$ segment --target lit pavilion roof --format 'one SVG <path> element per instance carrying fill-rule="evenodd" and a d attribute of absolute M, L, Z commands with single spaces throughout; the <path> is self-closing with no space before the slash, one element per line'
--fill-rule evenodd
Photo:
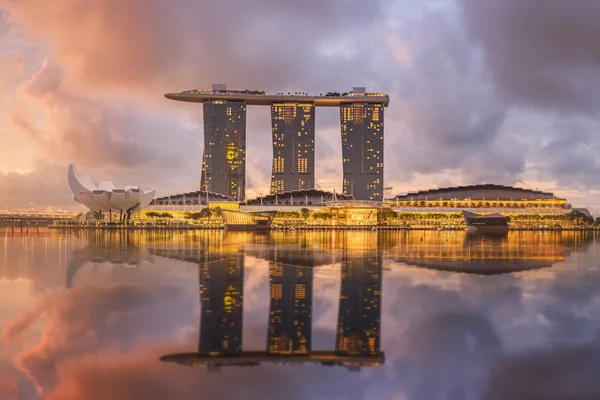
<path fill-rule="evenodd" d="M 483 184 L 479 185 L 469 185 L 435 189 L 413 192 L 397 196 L 393 199 L 397 201 L 422 200 L 442 200 L 465 199 L 469 198 L 473 200 L 485 199 L 494 200 L 501 200 L 505 201 L 510 200 L 566 200 L 556 197 L 551 193 L 502 185 L 490 184 Z"/>

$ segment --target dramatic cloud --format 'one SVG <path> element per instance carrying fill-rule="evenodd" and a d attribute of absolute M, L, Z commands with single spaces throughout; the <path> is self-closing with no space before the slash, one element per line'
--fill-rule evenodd
<path fill-rule="evenodd" d="M 53 163 L 41 162 L 36 165 L 35 171 L 21 172 L 10 172 L 4 173 L 0 172 L 0 192 L 1 206 L 14 209 L 23 208 L 32 208 L 43 209 L 49 206 L 58 208 L 71 205 L 72 199 L 65 176 L 64 168 Z"/>
<path fill-rule="evenodd" d="M 59 65 L 46 61 L 24 88 L 31 104 L 38 104 L 45 114 L 45 124 L 36 124 L 33 113 L 24 115 L 16 109 L 11 115 L 11 121 L 16 129 L 44 148 L 46 154 L 52 154 L 89 166 L 114 165 L 125 168 L 146 167 L 150 164 L 157 166 L 164 165 L 175 167 L 180 166 L 178 158 L 173 154 L 169 160 L 168 150 L 160 155 L 156 150 L 147 148 L 148 139 L 154 139 L 163 132 L 152 134 L 152 117 L 136 115 L 135 108 L 127 107 L 126 103 L 111 107 L 99 100 L 67 92 L 63 88 L 64 73 Z M 37 125 L 47 125 L 49 129 L 41 128 Z"/>
<path fill-rule="evenodd" d="M 317 81 L 328 82 L 328 78 L 335 78 L 339 82 L 339 74 L 346 75 L 343 70 L 330 68 L 355 59 L 359 50 L 353 39 L 370 36 L 362 28 L 369 29 L 384 16 L 383 9 L 377 2 L 347 1 L 337 0 L 327 1 L 313 0 L 300 3 L 284 3 L 271 0 L 263 0 L 251 3 L 227 0 L 216 3 L 182 0 L 166 3 L 156 0 L 148 1 L 134 0 L 125 5 L 116 0 L 104 0 L 83 4 L 76 4 L 69 0 L 62 0 L 52 5 L 41 5 L 35 1 L 19 1 L 3 0 L 0 5 L 4 4 L 33 37 L 50 44 L 53 57 L 69 66 L 71 79 L 90 88 L 144 90 L 159 87 L 166 90 L 186 88 L 190 85 L 206 85 L 220 80 L 235 86 L 257 85 L 261 89 L 282 90 L 293 84 L 306 84 L 303 80 L 318 72 Z M 295 90 L 305 90 L 309 88 L 299 87 Z"/>
<path fill-rule="evenodd" d="M 21 95 L 12 100 L 4 119 L 11 132 L 18 133 L 36 145 L 36 151 L 46 157 L 84 165 L 101 174 L 118 171 L 125 179 L 144 173 L 143 181 L 153 181 L 160 194 L 197 189 L 200 156 L 196 142 L 200 133 L 200 106 L 169 102 L 162 97 L 163 92 L 206 86 L 219 81 L 227 83 L 232 87 L 254 87 L 270 91 L 303 90 L 308 91 L 347 90 L 355 84 L 378 85 L 372 66 L 359 61 L 375 52 L 368 44 L 379 32 L 369 30 L 384 18 L 384 5 L 355 1 L 314 1 L 291 5 L 267 0 L 250 4 L 229 1 L 207 4 L 183 0 L 168 4 L 159 1 L 130 3 L 125 7 L 119 2 L 107 0 L 81 5 L 66 1 L 48 8 L 32 2 L 15 2 L 8 0 L 0 2 L 7 9 L 12 29 L 22 28 L 32 39 L 48 46 L 48 58 L 31 79 L 21 84 Z M 248 185 L 257 189 L 268 190 L 270 177 L 271 139 L 267 110 L 261 123 L 249 112 L 248 135 Z M 178 182 L 172 182 L 173 172 L 160 175 L 165 169 L 178 170 Z M 39 52 L 29 53 L 25 57 L 36 58 Z M 320 155 L 328 149 L 317 146 Z M 329 174 L 332 168 L 319 171 Z"/>
<path fill-rule="evenodd" d="M 498 88 L 507 99 L 526 106 L 535 106 L 570 112 L 582 112 L 596 114 L 600 101 L 600 93 L 596 88 L 600 81 L 600 44 L 597 39 L 600 34 L 600 26 L 597 22 L 600 17 L 600 3 L 584 0 L 563 1 L 559 0 L 510 0 L 494 2 L 473 0 L 458 0 L 470 36 L 480 47 Z"/>
<path fill-rule="evenodd" d="M 418 324 L 414 324 L 405 334 L 402 342 L 403 356 L 397 362 L 401 382 L 406 386 L 407 399 L 423 399 L 446 398 L 456 399 L 475 398 L 481 390 L 479 382 L 488 376 L 490 365 L 502 352 L 502 344 L 493 324 L 484 317 L 478 314 L 463 313 L 440 313 Z"/>
<path fill-rule="evenodd" d="M 544 180 L 555 180 L 558 185 L 583 191 L 590 189 L 599 189 L 596 177 L 600 174 L 600 164 L 597 155 L 600 150 L 600 138 L 598 134 L 600 126 L 600 120 L 580 117 L 572 117 L 563 119 L 556 119 L 544 139 L 538 145 L 540 149 L 537 157 L 533 159 L 538 163 L 535 168 L 540 178 Z"/>
<path fill-rule="evenodd" d="M 17 357 L 17 364 L 36 385 L 42 394 L 52 390 L 58 382 L 56 371 L 63 361 L 96 353 L 101 347 L 105 352 L 122 354 L 131 351 L 148 339 L 167 338 L 175 338 L 178 331 L 188 326 L 194 326 L 197 311 L 193 307 L 196 303 L 190 293 L 182 290 L 176 286 L 120 284 L 103 287 L 86 285 L 65 293 L 59 292 L 46 298 L 33 310 L 25 313 L 10 322 L 4 329 L 3 340 L 8 349 L 32 328 L 34 323 L 45 322 L 46 328 L 39 343 L 28 349 L 19 353 Z"/>
<path fill-rule="evenodd" d="M 278 399 L 284 394 L 288 399 L 335 399 L 364 398 L 366 379 L 347 380 L 348 373 L 345 369 L 335 368 L 325 369 L 319 366 L 264 366 L 253 368 L 225 368 L 217 373 L 210 373 L 201 369 L 188 368 L 181 366 L 160 364 L 156 359 L 168 349 L 149 348 L 144 351 L 122 357 L 114 358 L 100 356 L 86 357 L 63 365 L 58 372 L 65 383 L 47 396 L 49 400 L 59 399 L 63 400 L 112 398 L 117 400 L 135 398 L 153 399 L 175 398 L 183 400 L 194 399 L 201 397 L 215 399 L 247 398 Z"/>
<path fill-rule="evenodd" d="M 87 167 L 100 179 L 119 179 L 158 189 L 160 195 L 197 189 L 199 185 L 201 129 L 201 106 L 167 101 L 161 94 L 223 82 L 234 88 L 254 88 L 274 92 L 303 91 L 317 93 L 348 90 L 355 85 L 390 93 L 392 102 L 386 113 L 386 184 L 400 191 L 426 188 L 437 184 L 490 183 L 516 184 L 578 190 L 580 205 L 600 206 L 593 191 L 600 188 L 593 180 L 600 168 L 595 161 L 597 116 L 600 51 L 597 41 L 600 7 L 585 1 L 508 0 L 497 4 L 472 0 L 423 1 L 418 7 L 409 2 L 344 0 L 279 2 L 273 0 L 197 2 L 191 0 L 139 1 L 98 0 L 82 4 L 69 0 L 42 4 L 34 0 L 0 0 L 0 141 L 14 143 L 15 155 L 0 149 L 1 170 L 33 170 L 38 159 L 65 165 L 72 161 Z M 268 110 L 248 111 L 248 196 L 269 190 L 272 156 Z M 317 125 L 317 186 L 329 190 L 342 184 L 338 112 L 332 109 L 319 111 Z M 15 200 L 0 195 L 0 203 L 12 204 Z M 45 170 L 36 170 L 40 177 L 53 180 Z"/>
<path fill-rule="evenodd" d="M 600 384 L 598 377 L 600 370 L 600 352 L 598 346 L 587 345 L 575 347 L 557 347 L 549 351 L 514 356 L 507 359 L 498 365 L 490 375 L 490 380 L 482 398 L 488 400 L 515 398 L 554 398 L 558 399 L 581 398 L 598 398 L 600 394 Z"/>
<path fill-rule="evenodd" d="M 392 50 L 397 54 L 399 42 L 412 50 L 410 66 L 398 69 L 395 75 L 400 83 L 395 89 L 387 120 L 392 121 L 386 130 L 393 150 L 387 152 L 389 164 L 400 166 L 404 176 L 409 179 L 413 173 L 430 174 L 453 170 L 464 182 L 480 182 L 485 180 L 513 184 L 518 180 L 517 175 L 524 170 L 524 151 L 513 144 L 509 146 L 504 143 L 507 135 L 500 131 L 506 117 L 507 107 L 496 95 L 493 85 L 487 81 L 486 71 L 458 25 L 456 18 L 438 11 L 425 12 L 421 20 L 405 26 L 398 31 Z M 394 132 L 398 125 L 405 128 L 400 132 Z"/>
<path fill-rule="evenodd" d="M 0 395 L 15 395 L 15 385 L 22 386 L 23 373 L 36 384 L 45 399 L 199 398 L 280 398 L 282 393 L 291 398 L 342 399 L 380 399 L 465 398 L 527 398 L 537 394 L 556 393 L 564 398 L 569 394 L 597 396 L 598 346 L 598 291 L 594 284 L 598 280 L 592 236 L 565 234 L 561 237 L 568 260 L 549 269 L 490 277 L 440 272 L 407 266 L 385 259 L 382 296 L 382 349 L 386 354 L 386 362 L 381 368 L 365 368 L 357 375 L 344 369 L 315 366 L 263 366 L 255 368 L 223 368 L 219 373 L 158 362 L 159 357 L 168 353 L 193 350 L 197 346 L 198 330 L 197 270 L 194 265 L 156 256 L 154 263 L 134 267 L 92 262 L 80 270 L 73 290 L 57 290 L 42 298 L 38 306 L 11 319 L 3 331 L 4 355 L 15 351 L 18 370 L 0 367 Z M 264 349 L 268 318 L 268 264 L 259 250 L 245 256 L 244 315 L 244 346 Z M 313 344 L 321 349 L 333 346 L 339 294 L 339 263 L 315 269 L 315 295 L 313 299 Z M 105 231 L 98 236 L 83 234 L 60 245 L 72 249 L 73 243 L 106 249 L 114 245 L 113 254 L 123 254 L 124 249 L 139 251 L 149 248 L 178 249 L 184 242 L 196 249 L 215 235 L 192 234 L 183 242 L 171 232 L 161 239 L 154 234 L 139 243 Z M 295 250 L 323 252 L 325 241 L 308 240 Z M 233 234 L 223 243 L 237 249 L 246 235 Z M 574 312 L 580 332 L 569 329 L 572 321 L 563 315 Z M 264 237 L 260 245 L 271 251 L 276 243 Z M 64 264 L 56 263 L 51 271 L 64 274 Z M 47 249 L 36 245 L 36 253 L 48 258 Z M 293 243 L 285 242 L 286 248 L 294 249 Z M 400 245 L 411 239 L 403 236 Z"/>

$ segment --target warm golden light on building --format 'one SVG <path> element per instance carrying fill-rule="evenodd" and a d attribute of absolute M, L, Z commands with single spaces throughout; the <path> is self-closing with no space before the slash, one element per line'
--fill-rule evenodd
<path fill-rule="evenodd" d="M 272 105 L 273 160 L 271 187 L 271 194 L 294 190 L 310 189 L 314 188 L 315 118 L 315 109 L 313 104 L 291 103 L 278 103 Z"/>
<path fill-rule="evenodd" d="M 383 104 L 345 104 L 340 107 L 343 166 L 343 189 L 345 194 L 354 196 L 357 200 L 375 200 L 379 201 L 383 199 L 383 143 L 384 137 Z"/>
<path fill-rule="evenodd" d="M 246 103 L 242 101 L 220 100 L 215 100 L 204 103 L 204 143 L 203 166 L 201 181 L 201 189 L 229 196 L 235 200 L 245 200 L 246 145 Z"/>

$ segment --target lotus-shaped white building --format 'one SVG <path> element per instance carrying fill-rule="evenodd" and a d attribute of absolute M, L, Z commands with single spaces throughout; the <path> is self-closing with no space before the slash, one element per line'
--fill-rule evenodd
<path fill-rule="evenodd" d="M 68 173 L 68 179 L 69 185 L 74 195 L 75 201 L 84 205 L 92 211 L 111 212 L 119 212 L 126 215 L 133 211 L 140 210 L 148 206 L 155 197 L 156 191 L 152 190 L 147 192 L 142 191 L 139 186 L 128 186 L 123 189 L 117 189 L 111 181 L 101 181 L 98 186 L 94 185 L 89 177 L 84 175 L 80 175 L 74 165 L 70 163 Z"/>

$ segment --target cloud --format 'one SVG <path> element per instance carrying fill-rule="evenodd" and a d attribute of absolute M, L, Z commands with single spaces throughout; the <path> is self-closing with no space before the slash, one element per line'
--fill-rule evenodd
<path fill-rule="evenodd" d="M 559 381 L 556 393 L 568 393 L 571 377 L 585 390 L 594 394 L 592 378 L 597 370 L 595 344 L 589 340 L 598 329 L 596 274 L 593 250 L 570 255 L 568 260 L 560 266 L 544 271 L 543 277 L 555 273 L 553 280 L 537 277 L 534 272 L 494 277 L 463 275 L 413 268 L 390 262 L 383 276 L 382 349 L 386 354 L 386 364 L 379 368 L 364 368 L 360 374 L 350 374 L 345 369 L 316 366 L 263 366 L 255 368 L 226 368 L 215 374 L 202 369 L 159 363 L 159 357 L 168 353 L 193 350 L 197 345 L 197 270 L 174 260 L 156 259 L 155 264 L 134 268 L 113 268 L 108 280 L 90 273 L 105 265 L 88 264 L 90 275 L 81 275 L 72 291 L 57 291 L 41 300 L 39 307 L 12 320 L 1 339 L 18 349 L 17 365 L 38 385 L 46 399 L 196 398 L 203 395 L 212 398 L 279 398 L 282 392 L 296 398 L 338 399 L 359 398 L 479 398 L 481 394 L 502 396 L 511 379 L 516 379 L 514 397 L 521 398 L 530 393 L 544 393 L 545 378 L 527 369 L 513 368 L 521 363 L 541 368 Z M 264 349 L 268 318 L 268 264 L 255 253 L 246 253 L 244 345 Z M 313 345 L 331 349 L 334 337 L 339 293 L 339 265 L 326 265 L 316 271 L 313 317 Z M 573 321 L 545 311 L 553 309 L 563 312 L 577 311 L 587 335 L 578 334 L 566 326 Z M 563 236 L 562 244 L 581 250 L 593 237 Z M 41 337 L 25 344 L 22 340 L 38 322 L 42 323 Z M 308 241 L 307 245 L 322 254 L 323 241 Z M 13 375 L 7 375 L 6 392 L 14 387 Z M 87 238 L 89 243 L 103 248 L 108 244 Z M 590 353 L 578 365 L 577 361 L 584 350 Z M 267 240 L 264 244 L 269 250 L 278 243 Z M 580 374 L 563 373 L 569 366 Z M 577 259 L 580 270 L 572 268 L 573 259 Z M 514 326 L 527 319 L 531 325 Z M 161 243 L 147 243 L 151 248 Z"/>
<path fill-rule="evenodd" d="M 599 95 L 594 89 L 600 80 L 597 16 L 600 7 L 578 0 L 566 4 L 561 1 L 509 0 L 496 5 L 473 0 L 429 1 L 419 8 L 406 2 L 345 0 L 278 2 L 273 0 L 197 2 L 191 0 L 139 1 L 98 0 L 84 4 L 63 0 L 43 5 L 33 0 L 0 0 L 1 18 L 7 18 L 0 46 L 11 49 L 5 68 L 10 70 L 0 85 L 0 103 L 7 130 L 34 144 L 29 150 L 40 158 L 81 164 L 97 176 L 116 174 L 127 182 L 157 188 L 162 194 L 198 189 L 200 165 L 200 106 L 164 100 L 162 93 L 224 82 L 232 88 L 254 88 L 269 91 L 345 91 L 356 85 L 391 93 L 391 103 L 386 113 L 386 186 L 412 190 L 445 182 L 457 184 L 489 183 L 516 184 L 526 178 L 577 190 L 592 201 L 598 167 L 593 160 Z M 332 109 L 317 114 L 317 186 L 329 189 L 342 186 L 339 116 Z M 248 185 L 255 193 L 268 190 L 271 165 L 271 141 L 267 109 L 248 111 Z M 15 160 L 5 160 L 2 170 L 17 169 Z M 516 113 L 527 123 L 512 125 Z M 548 131 L 546 121 L 556 119 Z M 593 149 L 583 148 L 588 139 Z"/>
<path fill-rule="evenodd" d="M 402 356 L 396 363 L 401 380 L 405 388 L 408 399 L 417 399 L 450 398 L 454 399 L 473 398 L 482 390 L 478 383 L 487 376 L 492 362 L 502 354 L 502 343 L 494 325 L 483 315 L 463 312 L 454 313 L 443 313 L 435 314 L 420 323 L 416 323 L 408 329 L 402 341 Z"/>
<path fill-rule="evenodd" d="M 271 0 L 263 0 L 250 3 L 228 0 L 215 3 L 183 0 L 167 3 L 157 0 L 147 1 L 135 0 L 124 6 L 120 1 L 104 0 L 79 5 L 67 0 L 61 0 L 53 6 L 41 6 L 35 1 L 19 1 L 3 0 L 0 4 L 8 8 L 12 17 L 20 22 L 32 36 L 50 45 L 55 59 L 68 66 L 70 79 L 89 88 L 119 90 L 144 90 L 149 87 L 162 87 L 164 91 L 200 83 L 205 85 L 218 81 L 244 86 L 251 83 L 265 89 L 286 88 L 290 85 L 290 76 L 295 76 L 298 84 L 317 72 L 323 75 L 322 82 L 340 72 L 323 68 L 332 65 L 327 57 L 319 57 L 318 43 L 331 43 L 344 47 L 356 45 L 350 39 L 360 37 L 356 28 L 369 28 L 383 17 L 383 5 L 355 0 L 348 1 L 336 0 L 325 1 L 313 0 L 300 3 L 283 3 Z"/>
<path fill-rule="evenodd" d="M 460 26 L 458 20 L 450 14 L 439 11 L 426 11 L 418 21 L 405 25 L 388 39 L 388 45 L 398 58 L 398 42 L 411 53 L 411 62 L 390 73 L 397 79 L 389 109 L 387 135 L 392 144 L 388 157 L 388 171 L 402 171 L 400 177 L 396 172 L 395 177 L 406 180 L 417 174 L 434 174 L 450 170 L 462 180 L 470 183 L 493 182 L 513 184 L 524 169 L 524 152 L 513 143 L 506 144 L 506 133 L 501 131 L 508 112 L 506 104 L 496 95 L 494 87 L 487 79 L 487 71 L 480 61 Z M 402 155 L 396 158 L 390 154 Z"/>
<path fill-rule="evenodd" d="M 50 391 L 58 384 L 57 370 L 62 362 L 89 354 L 94 354 L 101 349 L 110 354 L 125 354 L 151 339 L 175 337 L 178 331 L 188 326 L 194 326 L 196 312 L 193 306 L 197 303 L 190 292 L 173 285 L 157 285 L 117 284 L 103 287 L 90 285 L 81 286 L 68 292 L 58 292 L 45 298 L 33 311 L 24 313 L 9 323 L 3 332 L 3 341 L 9 345 L 16 343 L 38 322 L 44 322 L 46 327 L 39 342 L 31 347 L 21 351 L 16 357 L 16 364 L 36 385 L 42 395 Z"/>
<path fill-rule="evenodd" d="M 372 72 L 373 66 L 360 62 L 360 58 L 375 53 L 369 42 L 381 33 L 368 29 L 383 20 L 387 1 L 366 4 L 360 1 L 312 1 L 296 4 L 263 0 L 249 4 L 229 0 L 203 4 L 187 0 L 178 0 L 169 4 L 159 1 L 134 1 L 125 6 L 119 1 L 106 0 L 80 5 L 64 0 L 52 7 L 40 7 L 36 2 L 1 0 L 0 9 L 4 7 L 12 31 L 21 30 L 32 40 L 45 46 L 46 60 L 28 80 L 21 83 L 19 93 L 0 93 L 12 99 L 4 117 L 12 134 L 19 134 L 35 145 L 33 149 L 41 157 L 75 163 L 93 171 L 96 176 L 117 173 L 129 182 L 132 176 L 157 188 L 163 194 L 197 189 L 199 180 L 200 158 L 197 146 L 200 106 L 172 102 L 163 98 L 162 93 L 198 86 L 206 87 L 215 82 L 225 82 L 231 87 L 256 88 L 270 91 L 303 90 L 308 91 L 347 90 L 353 85 L 368 84 L 379 85 Z M 268 117 L 259 124 L 249 114 L 248 135 L 249 186 L 269 190 L 271 143 Z M 35 63 L 41 50 L 25 51 L 25 64 Z M 318 136 L 324 125 L 320 120 Z"/>
<path fill-rule="evenodd" d="M 409 65 L 412 60 L 412 56 L 407 44 L 400 38 L 396 36 L 391 35 L 387 37 L 387 43 L 391 50 L 396 60 L 403 64 Z"/>
<path fill-rule="evenodd" d="M 24 61 L 24 55 L 19 52 L 14 52 L 12 53 L 0 53 L 0 90 L 3 91 L 7 90 L 14 82 L 15 75 L 22 70 Z"/>
<path fill-rule="evenodd" d="M 18 382 L 16 378 L 10 377 L 11 372 L 8 368 L 4 368 L 0 367 L 0 394 L 4 398 L 8 400 L 18 400 Z"/>
<path fill-rule="evenodd" d="M 37 105 L 42 112 L 42 116 L 28 108 L 14 108 L 9 115 L 14 129 L 24 135 L 42 148 L 45 154 L 64 159 L 88 166 L 115 166 L 123 168 L 143 168 L 151 164 L 155 166 L 180 167 L 180 159 L 164 151 L 160 153 L 155 149 L 147 147 L 145 137 L 152 138 L 151 117 L 136 115 L 136 110 L 125 103 L 116 101 L 112 106 L 101 100 L 102 96 L 97 99 L 64 90 L 64 72 L 59 65 L 47 60 L 35 75 L 23 87 L 29 105 Z"/>
<path fill-rule="evenodd" d="M 514 398 L 554 398 L 558 399 L 581 398 L 596 398 L 600 396 L 600 384 L 597 378 L 600 370 L 600 353 L 597 346 L 585 345 L 573 347 L 556 347 L 548 351 L 542 351 L 508 357 L 496 366 L 491 374 L 482 398 L 486 400 Z"/>
<path fill-rule="evenodd" d="M 19 371 L 7 362 L 4 360 L 0 360 L 0 397 L 4 400 L 20 400 L 25 399 L 30 400 L 34 400 L 38 398 L 35 386 L 30 383 L 21 371 Z"/>
<path fill-rule="evenodd" d="M 175 398 L 183 400 L 196 399 L 200 396 L 213 399 L 249 398 L 278 399 L 284 392 L 289 399 L 334 399 L 363 398 L 365 391 L 364 387 L 365 379 L 355 379 L 351 381 L 342 378 L 347 377 L 348 372 L 344 369 L 336 368 L 325 369 L 320 366 L 263 366 L 252 368 L 223 368 L 219 373 L 211 373 L 206 370 L 159 363 L 157 359 L 167 349 L 155 347 L 122 357 L 90 356 L 62 365 L 57 373 L 65 383 L 47 396 L 48 400 L 92 399 L 101 399 L 108 398 L 119 399 L 142 398 L 150 400 L 156 399 Z M 307 384 L 318 381 L 318 385 Z"/>
<path fill-rule="evenodd" d="M 497 2 L 485 2 L 474 0 L 458 0 L 469 36 L 480 48 L 498 89 L 507 100 L 521 105 L 539 107 L 558 111 L 596 114 L 597 108 L 600 104 L 600 93 L 595 89 L 600 80 L 600 45 L 597 38 L 600 34 L 600 26 L 596 23 L 600 17 L 600 4 L 584 0 L 577 0 L 566 2 L 559 0 L 512 0 Z"/>
<path fill-rule="evenodd" d="M 598 189 L 598 182 L 597 177 L 600 173 L 600 164 L 597 159 L 597 155 L 600 150 L 600 140 L 597 134 L 600 124 L 600 120 L 582 117 L 571 117 L 569 118 L 556 118 L 541 143 L 538 143 L 539 150 L 535 159 L 537 163 L 536 172 L 541 179 L 548 180 L 555 180 L 561 187 L 578 189 L 583 192 L 589 189 Z"/>
<path fill-rule="evenodd" d="M 0 203 L 3 207 L 12 208 L 30 208 L 43 209 L 47 207 L 57 208 L 74 205 L 70 193 L 66 179 L 66 168 L 51 162 L 40 161 L 35 166 L 33 171 L 0 173 Z"/>

